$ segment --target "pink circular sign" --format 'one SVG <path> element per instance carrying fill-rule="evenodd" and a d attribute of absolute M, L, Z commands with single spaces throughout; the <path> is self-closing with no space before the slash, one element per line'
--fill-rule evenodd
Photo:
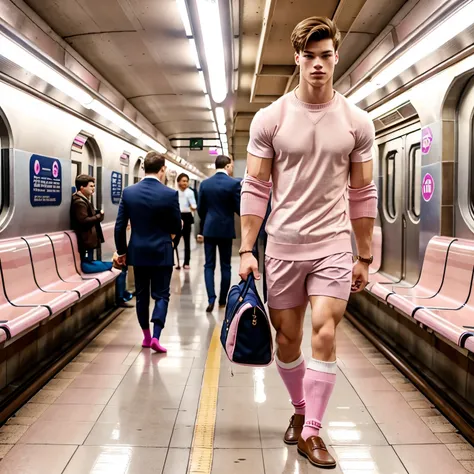
<path fill-rule="evenodd" d="M 435 183 L 433 178 L 430 173 L 426 173 L 423 178 L 422 185 L 422 196 L 425 202 L 429 202 L 431 199 L 434 193 L 435 187 Z"/>
<path fill-rule="evenodd" d="M 52 169 L 52 174 L 54 178 L 57 178 L 59 174 L 59 169 L 58 162 L 55 161 L 53 164 Z"/>
<path fill-rule="evenodd" d="M 41 169 L 41 168 L 40 164 L 38 160 L 36 160 L 34 164 L 34 171 L 35 175 L 38 175 L 40 173 Z"/>

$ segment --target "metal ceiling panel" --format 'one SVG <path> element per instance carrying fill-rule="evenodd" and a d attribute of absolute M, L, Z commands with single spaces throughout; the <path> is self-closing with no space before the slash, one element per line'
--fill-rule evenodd
<path fill-rule="evenodd" d="M 188 121 L 182 120 L 180 121 L 161 122 L 159 125 L 160 130 L 166 135 L 169 136 L 179 134 L 191 134 L 199 136 L 204 133 L 214 133 L 212 122 L 210 120 L 206 121 L 202 120 L 190 120 Z"/>
<path fill-rule="evenodd" d="M 258 76 L 257 80 L 256 91 L 256 95 L 281 95 L 284 93 L 286 85 L 288 81 L 288 77 L 276 76 Z"/>
<path fill-rule="evenodd" d="M 91 63 L 95 67 L 127 98 L 144 95 L 159 94 L 171 94 L 175 92 L 163 73 L 163 69 L 156 63 L 143 43 L 140 36 L 136 31 L 126 33 L 114 33 L 95 35 L 87 35 L 70 38 L 68 42 L 80 53 L 84 55 Z"/>
<path fill-rule="evenodd" d="M 60 35 L 64 38 L 74 35 L 112 31 L 129 31 L 134 29 L 133 26 L 127 18 L 117 0 L 24 0 L 28 5 L 35 10 L 37 14 L 41 17 Z"/>

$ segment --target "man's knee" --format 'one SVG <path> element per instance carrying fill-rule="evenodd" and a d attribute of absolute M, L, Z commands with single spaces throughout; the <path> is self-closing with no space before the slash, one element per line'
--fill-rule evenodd
<path fill-rule="evenodd" d="M 302 334 L 286 334 L 281 330 L 277 330 L 276 337 L 276 342 L 279 348 L 283 349 L 283 350 L 302 346 L 301 345 L 302 339 Z"/>
<path fill-rule="evenodd" d="M 318 347 L 322 348 L 326 348 L 331 350 L 334 346 L 335 342 L 335 338 L 336 332 L 334 323 L 331 321 L 326 324 L 320 327 L 313 328 L 313 341 Z"/>

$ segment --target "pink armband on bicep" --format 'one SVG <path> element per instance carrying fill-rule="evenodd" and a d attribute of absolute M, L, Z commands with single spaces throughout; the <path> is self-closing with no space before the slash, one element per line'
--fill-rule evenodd
<path fill-rule="evenodd" d="M 377 189 L 373 180 L 370 184 L 361 188 L 356 188 L 348 187 L 349 207 L 349 214 L 351 220 L 357 219 L 365 217 L 370 218 L 376 218 L 377 214 L 377 199 L 378 201 Z"/>
<path fill-rule="evenodd" d="M 272 183 L 269 181 L 263 181 L 248 175 L 244 178 L 241 193 L 241 216 L 250 215 L 261 217 L 263 219 L 265 218 L 270 194 L 272 187 Z"/>

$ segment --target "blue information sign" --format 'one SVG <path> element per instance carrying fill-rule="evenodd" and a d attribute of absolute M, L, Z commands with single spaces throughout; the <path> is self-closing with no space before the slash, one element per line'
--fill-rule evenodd
<path fill-rule="evenodd" d="M 111 174 L 111 199 L 113 204 L 119 204 L 121 199 L 122 193 L 122 173 L 121 173 L 114 171 Z"/>
<path fill-rule="evenodd" d="M 46 206 L 59 206 L 62 201 L 62 168 L 59 160 L 39 155 L 33 154 L 30 159 L 30 202 L 33 207 Z"/>

